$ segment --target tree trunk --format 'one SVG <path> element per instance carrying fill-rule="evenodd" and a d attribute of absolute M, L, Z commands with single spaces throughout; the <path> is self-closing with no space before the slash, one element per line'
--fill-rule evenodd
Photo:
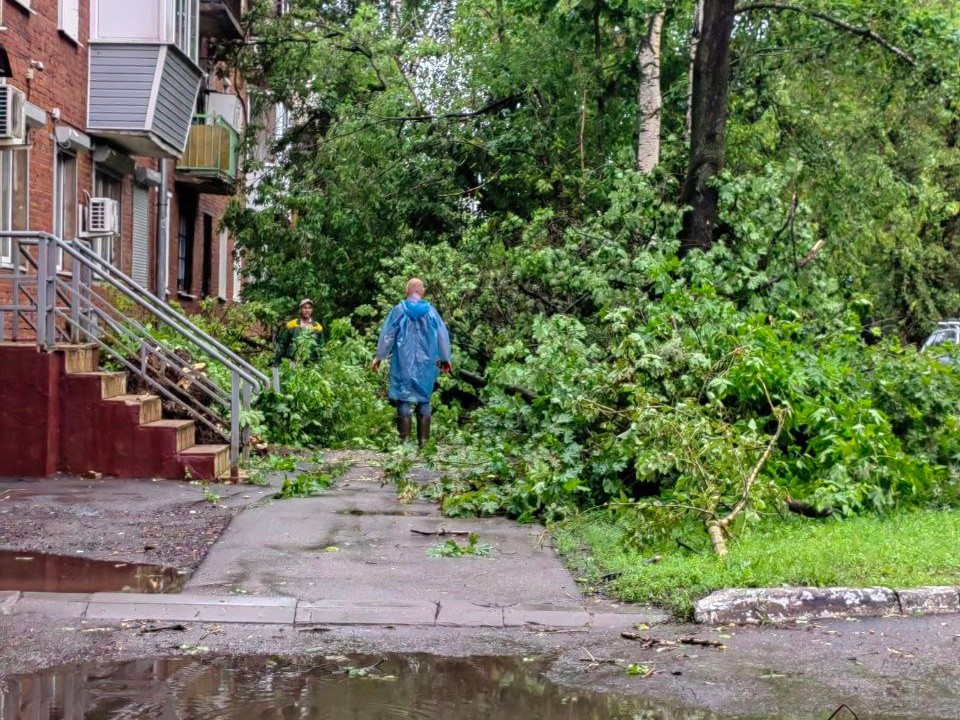
<path fill-rule="evenodd" d="M 645 174 L 651 172 L 659 162 L 662 101 L 660 81 L 660 59 L 661 37 L 665 13 L 662 11 L 650 17 L 647 34 L 638 47 L 638 61 L 640 69 L 640 83 L 638 93 L 638 136 L 636 162 L 638 170 Z"/>
<path fill-rule="evenodd" d="M 691 125 L 692 121 L 691 114 L 693 92 L 692 91 L 696 53 L 702 31 L 703 5 L 705 0 L 697 0 L 694 10 L 690 39 L 689 50 L 689 56 L 690 60 L 688 72 L 687 99 L 685 130 L 685 139 L 689 143 L 691 132 Z"/>
<path fill-rule="evenodd" d="M 681 236 L 681 253 L 697 248 L 708 249 L 713 244 L 718 208 L 718 192 L 713 183 L 723 168 L 725 129 L 727 116 L 730 69 L 730 45 L 735 13 L 735 0 L 711 0 L 703 4 L 702 33 L 698 43 L 693 68 L 690 109 L 691 117 L 690 150 L 687 170 L 680 197 L 680 205 L 687 206 Z"/>

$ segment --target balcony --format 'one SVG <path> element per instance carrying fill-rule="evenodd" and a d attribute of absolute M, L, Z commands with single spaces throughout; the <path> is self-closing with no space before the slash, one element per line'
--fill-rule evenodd
<path fill-rule="evenodd" d="M 241 39 L 243 36 L 243 30 L 240 21 L 243 10 L 241 0 L 200 0 L 200 36 L 214 38 Z"/>
<path fill-rule="evenodd" d="M 134 155 L 153 157 L 179 157 L 184 150 L 202 75 L 200 68 L 175 45 L 143 42 L 91 42 L 89 57 L 89 94 L 87 127 L 89 134 L 110 140 Z"/>
<path fill-rule="evenodd" d="M 189 184 L 201 193 L 225 195 L 232 195 L 236 190 L 238 150 L 238 133 L 218 113 L 208 115 L 196 115 L 190 128 L 186 148 L 177 164 L 176 179 L 178 183 Z"/>

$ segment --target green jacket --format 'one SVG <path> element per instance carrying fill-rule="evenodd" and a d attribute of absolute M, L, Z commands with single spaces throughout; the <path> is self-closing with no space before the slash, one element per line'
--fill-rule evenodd
<path fill-rule="evenodd" d="M 298 359 L 308 362 L 315 361 L 319 356 L 320 350 L 324 343 L 323 326 L 317 322 L 305 327 L 301 325 L 298 317 L 286 323 L 280 330 L 277 337 L 277 346 L 272 365 L 279 365 L 284 358 L 293 360 Z M 303 357 L 296 357 L 301 342 L 309 345 L 302 351 L 306 355 Z M 303 334 L 305 334 L 302 340 L 297 339 Z"/>

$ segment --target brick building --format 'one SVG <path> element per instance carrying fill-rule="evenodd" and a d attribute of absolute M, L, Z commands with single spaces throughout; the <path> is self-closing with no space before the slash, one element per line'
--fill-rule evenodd
<path fill-rule="evenodd" d="M 119 213 L 114 236 L 93 241 L 96 252 L 152 292 L 193 308 L 206 296 L 229 302 L 240 292 L 231 239 L 219 225 L 229 201 L 239 191 L 238 136 L 245 124 L 245 101 L 235 77 L 211 61 L 211 48 L 219 38 L 241 38 L 242 0 L 0 0 L 0 60 L 6 59 L 6 87 L 0 90 L 0 230 L 43 230 L 69 240 L 85 231 L 92 198 L 109 198 L 117 204 L 94 201 L 97 208 Z M 12 264 L 12 242 L 0 239 L 0 267 Z M 0 282 L 0 304 L 9 301 L 10 290 Z M 70 273 L 68 258 L 61 270 Z"/>

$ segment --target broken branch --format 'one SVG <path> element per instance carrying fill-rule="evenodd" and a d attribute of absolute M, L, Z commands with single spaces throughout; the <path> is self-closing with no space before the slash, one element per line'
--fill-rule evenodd
<path fill-rule="evenodd" d="M 771 2 L 763 2 L 744 5 L 735 8 L 735 14 L 741 14 L 758 11 L 766 10 L 789 11 L 807 15 L 825 22 L 853 35 L 862 37 L 875 43 L 893 54 L 902 61 L 912 66 L 916 66 L 916 61 L 910 54 L 891 43 L 875 32 L 867 28 L 858 27 L 828 14 L 798 6 L 783 3 Z"/>
<path fill-rule="evenodd" d="M 429 531 L 412 528 L 411 527 L 410 532 L 421 535 L 430 536 L 444 536 L 448 535 L 455 536 L 469 536 L 472 531 L 464 531 L 448 530 L 443 527 L 441 527 L 435 531 Z"/>

